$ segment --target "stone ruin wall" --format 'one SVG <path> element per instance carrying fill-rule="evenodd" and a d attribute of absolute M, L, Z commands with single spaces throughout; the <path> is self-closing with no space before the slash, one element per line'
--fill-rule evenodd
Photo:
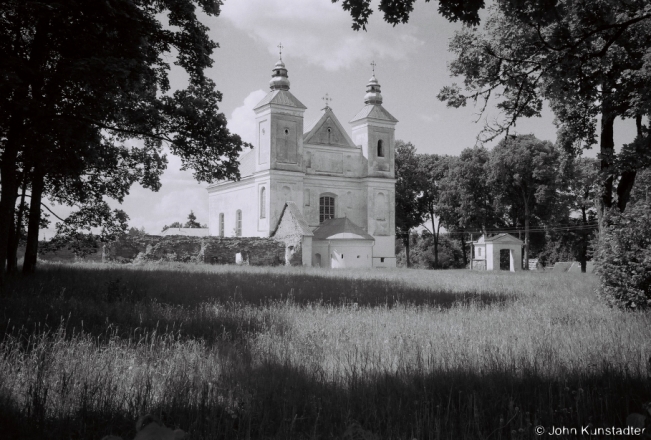
<path fill-rule="evenodd" d="M 119 262 L 148 261 L 169 261 L 190 262 L 212 264 L 246 264 L 264 266 L 285 265 L 285 243 L 268 238 L 246 237 L 199 237 L 177 236 L 155 236 L 147 235 L 142 237 L 135 237 L 127 236 L 107 245 L 104 251 L 104 260 Z"/>
<path fill-rule="evenodd" d="M 283 240 L 276 240 L 269 238 L 235 237 L 224 237 L 153 236 L 155 235 L 135 236 L 127 235 L 97 251 L 82 258 L 76 256 L 69 250 L 64 248 L 57 251 L 39 254 L 39 259 L 50 261 L 60 261 L 64 262 L 75 261 L 114 262 L 128 263 L 142 261 L 167 261 L 190 262 L 212 264 L 246 264 L 264 266 L 284 265 L 286 261 L 286 249 L 290 245 Z"/>

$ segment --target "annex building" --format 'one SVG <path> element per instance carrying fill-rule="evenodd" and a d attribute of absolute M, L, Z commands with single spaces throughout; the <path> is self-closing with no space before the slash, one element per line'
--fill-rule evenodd
<path fill-rule="evenodd" d="M 282 233 L 296 236 L 296 246 L 302 249 L 302 264 L 323 267 L 395 267 L 395 147 L 394 130 L 398 121 L 383 107 L 380 86 L 374 74 L 368 83 L 363 106 L 350 121 L 351 135 L 343 126 L 327 103 L 317 124 L 305 131 L 303 117 L 306 107 L 291 93 L 286 66 L 281 59 L 274 65 L 269 94 L 255 106 L 257 136 L 255 147 L 240 157 L 241 181 L 223 181 L 209 186 L 209 231 L 212 236 L 233 237 L 268 237 Z"/>

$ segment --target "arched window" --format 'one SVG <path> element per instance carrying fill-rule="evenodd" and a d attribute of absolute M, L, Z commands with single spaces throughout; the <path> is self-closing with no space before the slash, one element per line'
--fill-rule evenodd
<path fill-rule="evenodd" d="M 235 233 L 236 237 L 241 237 L 242 235 L 242 211 L 237 209 L 236 214 L 236 222 Z"/>
<path fill-rule="evenodd" d="M 262 219 L 266 218 L 266 191 L 265 187 L 262 187 L 260 191 L 260 218 Z"/>
<path fill-rule="evenodd" d="M 321 196 L 319 199 L 319 219 L 320 223 L 324 222 L 325 220 L 335 218 L 335 197 L 329 196 Z"/>
<path fill-rule="evenodd" d="M 377 147 L 377 156 L 380 157 L 384 157 L 384 149 L 383 140 L 378 140 Z"/>
<path fill-rule="evenodd" d="M 220 213 L 219 216 L 219 235 L 220 237 L 224 237 L 224 213 Z"/>

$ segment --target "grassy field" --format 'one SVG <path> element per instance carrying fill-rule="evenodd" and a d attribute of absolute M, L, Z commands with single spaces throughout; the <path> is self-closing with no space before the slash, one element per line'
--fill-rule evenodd
<path fill-rule="evenodd" d="M 592 274 L 504 273 L 405 270 L 329 271 L 316 269 L 183 265 L 120 266 L 43 264 L 33 278 L 9 278 L 0 302 L 0 423 L 4 438 L 99 439 L 109 433 L 133 439 L 135 418 L 148 412 L 162 414 L 168 425 L 189 431 L 191 439 L 362 439 L 362 429 L 368 439 L 534 439 L 534 426 L 553 427 L 611 426 L 624 427 L 626 416 L 650 400 L 651 315 L 610 310 L 596 295 L 597 280 Z"/>

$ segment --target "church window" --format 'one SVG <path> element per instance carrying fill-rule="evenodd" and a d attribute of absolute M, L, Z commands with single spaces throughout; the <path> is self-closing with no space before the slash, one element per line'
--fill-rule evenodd
<path fill-rule="evenodd" d="M 330 196 L 322 196 L 319 200 L 319 216 L 320 224 L 326 220 L 330 219 L 335 218 L 335 198 Z"/>
<path fill-rule="evenodd" d="M 377 156 L 380 157 L 384 157 L 384 147 L 383 140 L 378 140 L 377 147 Z"/>
<path fill-rule="evenodd" d="M 236 223 L 235 234 L 238 238 L 242 236 L 242 211 L 237 209 L 236 214 Z"/>
<path fill-rule="evenodd" d="M 219 216 L 219 235 L 220 237 L 224 237 L 224 213 L 220 213 Z"/>
<path fill-rule="evenodd" d="M 284 134 L 287 135 L 289 134 L 289 129 L 285 128 L 284 130 Z"/>
<path fill-rule="evenodd" d="M 481 248 L 477 248 L 478 254 L 478 256 L 481 256 Z"/>
<path fill-rule="evenodd" d="M 262 219 L 266 218 L 266 191 L 265 187 L 262 187 L 260 193 L 260 218 Z"/>

